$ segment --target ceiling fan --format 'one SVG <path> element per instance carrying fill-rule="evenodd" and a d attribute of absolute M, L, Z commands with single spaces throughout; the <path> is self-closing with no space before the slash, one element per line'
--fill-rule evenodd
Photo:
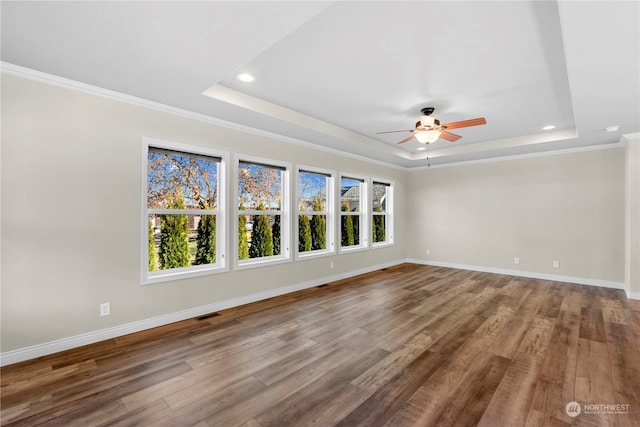
<path fill-rule="evenodd" d="M 406 143 L 415 137 L 420 142 L 424 144 L 428 144 L 433 142 L 440 138 L 444 139 L 450 142 L 454 142 L 461 138 L 461 136 L 448 132 L 449 129 L 453 129 L 481 125 L 487 124 L 485 118 L 478 118 L 444 124 L 440 124 L 440 121 L 430 116 L 436 110 L 432 107 L 421 108 L 421 114 L 419 120 L 415 125 L 415 129 L 377 132 L 377 134 L 382 134 L 400 132 L 410 132 L 412 135 L 398 142 L 398 144 Z"/>

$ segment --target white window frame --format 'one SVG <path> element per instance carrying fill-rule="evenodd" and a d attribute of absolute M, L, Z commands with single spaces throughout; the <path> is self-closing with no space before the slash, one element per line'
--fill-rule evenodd
<path fill-rule="evenodd" d="M 370 199 L 373 204 L 373 189 L 375 184 L 380 184 L 387 187 L 386 194 L 386 211 L 381 213 L 376 213 L 372 206 L 370 206 L 370 213 L 371 217 L 370 222 L 370 227 L 372 228 L 374 223 L 373 216 L 385 216 L 385 240 L 381 242 L 374 242 L 372 234 L 370 240 L 372 248 L 377 248 L 391 246 L 394 244 L 393 233 L 394 224 L 393 215 L 394 207 L 393 203 L 394 183 L 395 182 L 383 179 L 372 178 L 370 186 L 371 192 Z"/>
<path fill-rule="evenodd" d="M 342 186 L 342 179 L 349 179 L 361 181 L 360 190 L 360 209 L 359 213 L 351 212 L 346 213 L 342 211 L 341 195 L 341 191 L 336 191 L 336 201 L 337 233 L 339 237 L 336 242 L 339 248 L 339 253 L 346 253 L 370 249 L 369 243 L 370 229 L 369 220 L 368 181 L 368 177 L 349 173 L 340 173 L 337 185 L 340 190 Z M 359 244 L 347 247 L 342 247 L 341 226 L 342 216 L 346 214 L 354 216 L 359 216 Z"/>
<path fill-rule="evenodd" d="M 294 227 L 295 231 L 293 243 L 294 243 L 296 258 L 301 260 L 325 256 L 335 255 L 336 251 L 335 212 L 335 183 L 336 171 L 302 165 L 297 165 L 296 169 L 295 180 L 296 191 L 295 192 L 295 210 Z M 299 181 L 301 172 L 313 173 L 326 176 L 326 209 L 323 211 L 301 211 L 298 204 L 299 196 Z M 304 252 L 300 252 L 298 248 L 299 230 L 299 216 L 302 214 L 310 214 L 315 215 L 325 215 L 326 221 L 326 249 L 322 250 L 313 250 Z"/>
<path fill-rule="evenodd" d="M 145 285 L 230 271 L 226 255 L 228 251 L 227 219 L 226 210 L 227 202 L 226 191 L 228 179 L 227 165 L 229 161 L 229 156 L 227 152 L 196 146 L 150 138 L 142 137 L 142 151 L 142 180 L 141 239 L 141 283 Z M 189 154 L 208 156 L 221 159 L 218 165 L 218 205 L 216 210 L 206 210 L 206 214 L 216 215 L 216 262 L 212 264 L 193 266 L 153 271 L 148 271 L 148 219 L 150 214 L 181 214 L 194 215 L 199 211 L 188 209 L 181 210 L 171 209 L 148 209 L 147 193 L 148 171 L 148 155 L 150 147 L 182 152 Z"/>
<path fill-rule="evenodd" d="M 234 247 L 234 270 L 241 270 L 264 266 L 291 262 L 291 229 L 290 225 L 291 219 L 290 208 L 291 200 L 291 177 L 292 163 L 252 156 L 236 154 L 234 164 L 235 169 L 234 178 L 234 199 L 233 203 L 234 221 L 233 235 Z M 282 205 L 280 211 L 268 211 L 270 215 L 281 214 L 281 251 L 280 255 L 276 255 L 258 258 L 251 258 L 243 260 L 238 260 L 238 229 L 239 223 L 238 219 L 240 214 L 247 215 L 257 215 L 264 214 L 266 211 L 250 210 L 249 209 L 240 211 L 239 206 L 239 167 L 240 163 L 254 163 L 260 165 L 282 168 L 282 199 L 281 201 Z"/>

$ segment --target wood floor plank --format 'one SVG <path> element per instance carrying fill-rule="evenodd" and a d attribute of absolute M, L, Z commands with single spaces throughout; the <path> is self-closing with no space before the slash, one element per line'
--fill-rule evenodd
<path fill-rule="evenodd" d="M 580 318 L 578 313 L 569 311 L 561 311 L 556 320 L 554 333 L 549 343 L 549 349 L 542 370 L 542 374 L 549 378 L 553 378 L 570 384 L 574 384 L 577 359 L 579 334 L 579 324 Z"/>
<path fill-rule="evenodd" d="M 266 385 L 270 385 L 286 377 L 332 352 L 340 348 L 342 343 L 335 341 L 327 345 L 313 345 L 302 351 L 293 353 L 286 357 L 281 359 L 276 365 L 269 365 L 258 371 L 253 374 L 256 378 Z"/>
<path fill-rule="evenodd" d="M 555 326 L 555 321 L 545 317 L 535 316 L 531 321 L 531 326 L 522 339 L 509 367 L 500 383 L 479 423 L 480 426 L 510 425 L 525 425 L 542 367 Z"/>
<path fill-rule="evenodd" d="M 622 426 L 640 426 L 640 380 L 640 352 L 631 344 L 638 341 L 637 336 L 628 325 L 610 322 L 606 322 L 605 326 L 611 374 L 615 397 L 615 403 L 629 405 L 629 410 L 624 414 L 618 414 L 618 420 Z"/>
<path fill-rule="evenodd" d="M 627 324 L 623 310 L 622 306 L 619 301 L 606 298 L 601 299 L 603 319 L 606 323 L 607 322 Z"/>
<path fill-rule="evenodd" d="M 431 337 L 422 333 L 416 335 L 401 348 L 393 352 L 378 363 L 353 380 L 352 384 L 372 393 L 390 380 L 399 373 L 410 363 L 427 350 L 434 340 Z"/>
<path fill-rule="evenodd" d="M 477 425 L 489 404 L 498 386 L 502 380 L 510 364 L 510 360 L 488 353 L 484 353 L 478 357 L 468 370 L 462 381 L 460 381 L 457 389 L 453 391 L 447 405 L 433 424 L 437 425 L 462 425 L 473 426 Z"/>
<path fill-rule="evenodd" d="M 47 397 L 51 398 L 53 392 L 68 384 L 69 378 L 82 378 L 87 377 L 89 372 L 96 367 L 96 362 L 92 359 L 78 363 L 69 365 L 54 370 L 40 371 L 39 375 L 34 377 L 12 378 L 8 378 L 6 384 L 3 376 L 2 399 L 4 405 L 11 405 L 15 402 L 19 402 L 25 399 L 39 399 L 42 397 Z M 26 385 L 30 388 L 25 390 Z"/>
<path fill-rule="evenodd" d="M 576 401 L 575 394 L 575 386 L 574 382 L 568 383 L 556 378 L 551 379 L 543 374 L 538 380 L 535 391 L 532 398 L 531 411 L 536 411 L 547 416 L 566 423 L 571 424 L 573 419 L 566 412 L 566 405 L 570 402 Z"/>
<path fill-rule="evenodd" d="M 244 354 L 254 354 L 258 355 L 265 354 L 273 349 L 286 345 L 286 341 L 281 340 L 267 334 L 245 338 L 240 337 L 235 340 L 231 340 L 227 343 L 221 343 L 212 347 L 209 351 L 194 358 L 188 358 L 187 363 L 194 368 L 213 363 L 221 359 L 238 357 Z"/>
<path fill-rule="evenodd" d="M 250 375 L 275 363 L 274 357 L 285 357 L 293 353 L 306 350 L 309 345 L 315 345 L 311 341 L 307 344 L 293 347 L 284 347 L 272 350 L 277 356 L 271 354 L 265 355 L 250 353 L 246 354 L 244 358 L 219 359 L 214 363 L 204 365 L 182 375 L 171 378 L 163 382 L 123 397 L 123 401 L 130 411 L 154 402 L 158 399 L 173 396 L 174 405 L 178 405 L 177 401 L 183 396 L 187 400 L 192 398 L 191 387 L 196 387 L 206 393 L 214 393 Z"/>
<path fill-rule="evenodd" d="M 396 327 L 380 334 L 375 335 L 373 344 L 390 352 L 392 352 L 402 347 L 416 335 L 421 332 L 429 325 L 433 323 L 433 318 L 430 316 L 423 316 L 411 315 L 411 317 L 403 317 L 400 324 L 395 324 Z M 432 338 L 432 340 L 436 338 L 433 333 L 430 331 L 425 333 Z"/>
<path fill-rule="evenodd" d="M 97 375 L 98 381 L 83 381 L 75 386 L 68 386 L 61 390 L 55 391 L 52 396 L 54 403 L 61 404 L 74 401 L 106 390 L 108 391 L 117 388 L 124 396 L 128 390 L 123 385 L 133 385 L 133 388 L 141 388 L 162 382 L 166 379 L 186 373 L 192 370 L 190 366 L 183 361 L 177 361 L 171 360 L 172 364 L 162 362 L 139 365 L 135 365 L 115 372 L 111 375 Z"/>
<path fill-rule="evenodd" d="M 254 418 L 264 427 L 274 427 L 298 425 L 307 425 L 312 422 L 318 421 L 323 416 L 331 419 L 333 424 L 340 418 L 342 414 L 324 412 L 339 410 L 344 413 L 353 409 L 354 404 L 362 402 L 369 394 L 348 383 L 388 355 L 386 351 L 374 348 L 354 358 L 343 364 L 330 375 L 323 375 L 317 380 L 306 385 L 279 402 L 277 406 L 262 412 Z M 344 399 L 341 405 L 334 401 Z"/>
<path fill-rule="evenodd" d="M 505 326 L 512 318 L 514 314 L 515 310 L 507 306 L 499 305 L 496 311 L 487 318 L 479 328 L 477 332 L 485 335 L 496 336 L 500 333 Z"/>
<path fill-rule="evenodd" d="M 565 294 L 563 301 L 561 305 L 561 310 L 579 314 L 581 313 L 582 296 L 580 292 L 576 291 L 568 290 Z"/>
<path fill-rule="evenodd" d="M 380 425 L 393 416 L 430 375 L 445 358 L 440 354 L 427 350 L 420 355 L 399 374 L 394 377 L 348 415 L 336 424 L 343 427 Z"/>
<path fill-rule="evenodd" d="M 294 421 L 287 425 L 314 426 L 330 426 L 334 425 L 364 401 L 370 394 L 362 389 L 351 384 L 347 384 L 313 406 L 305 405 L 306 408 L 299 418 Z M 281 425 L 272 423 L 274 425 L 279 427 Z"/>
<path fill-rule="evenodd" d="M 581 311 L 580 332 L 580 338 L 581 338 L 593 341 L 605 342 L 604 325 L 602 310 L 600 307 L 594 308 L 583 307 Z"/>
<path fill-rule="evenodd" d="M 172 415 L 172 411 L 163 400 L 158 400 L 158 401 L 133 411 L 129 411 L 101 425 L 101 427 L 135 427 L 153 424 L 157 421 L 163 419 Z"/>
<path fill-rule="evenodd" d="M 58 401 L 53 399 L 54 407 L 19 420 L 7 425 L 23 425 L 30 426 L 42 424 L 48 419 L 62 420 L 59 425 L 82 425 L 81 421 L 97 411 L 102 412 L 105 406 L 113 409 L 112 413 L 116 416 L 126 413 L 127 409 L 121 401 L 121 397 L 161 382 L 168 378 L 174 377 L 189 371 L 190 367 L 183 362 L 128 379 L 123 377 L 117 385 L 111 382 L 105 384 L 98 382 L 88 390 L 85 383 L 80 385 L 80 392 L 74 390 L 69 394 L 65 393 L 65 398 Z"/>
<path fill-rule="evenodd" d="M 11 404 L 3 402 L 2 410 L 0 414 L 1 425 L 6 425 L 14 421 L 28 417 L 52 409 L 53 405 L 51 394 L 45 395 Z"/>
<path fill-rule="evenodd" d="M 425 381 L 425 385 L 429 387 L 432 392 L 444 396 L 451 396 L 460 386 L 467 377 L 468 372 L 473 369 L 475 364 L 480 360 L 491 346 L 493 342 L 494 338 L 490 336 L 481 334 L 472 334 L 456 351 L 443 353 L 447 357 L 445 362 L 433 372 L 433 374 Z"/>
<path fill-rule="evenodd" d="M 501 331 L 497 336 L 492 351 L 495 354 L 509 359 L 513 357 L 526 333 L 531 325 L 533 318 L 546 298 L 545 292 L 536 292 L 530 295 L 527 299 L 514 313 Z"/>
<path fill-rule="evenodd" d="M 548 350 L 550 341 L 554 332 L 556 321 L 546 317 L 535 315 L 532 321 L 530 327 L 521 342 L 517 352 L 536 357 L 540 360 L 543 360 Z"/>
<path fill-rule="evenodd" d="M 571 423 L 572 419 L 566 414 L 565 405 L 569 402 L 575 401 L 575 382 L 578 351 L 579 329 L 579 310 L 561 310 L 556 320 L 555 331 L 549 343 L 549 348 L 541 372 L 541 376 L 538 382 L 532 403 L 532 409 L 567 423 Z"/>
<path fill-rule="evenodd" d="M 564 421 L 559 420 L 547 414 L 532 410 L 529 414 L 525 427 L 567 427 L 573 425 Z"/>
<path fill-rule="evenodd" d="M 0 368 L 0 425 L 4 427 L 52 425 L 105 426 L 201 427 L 332 426 L 505 426 L 640 426 L 640 302 L 628 300 L 621 290 L 414 264 L 403 264 L 235 308 Z M 626 409 L 610 415 L 590 410 L 589 404 L 617 404 Z M 569 401 L 578 401 L 585 410 L 573 419 L 564 410 Z"/>
<path fill-rule="evenodd" d="M 611 404 L 615 402 L 615 396 L 610 367 L 608 363 L 600 363 L 604 360 L 609 358 L 608 351 L 606 343 L 580 338 L 578 346 L 578 360 L 576 373 L 575 390 L 575 394 L 576 400 L 585 404 Z M 588 414 L 583 410 L 580 416 L 582 420 L 587 420 L 598 425 L 605 426 L 612 426 L 617 425 L 617 417 L 612 414 Z"/>
<path fill-rule="evenodd" d="M 397 312 L 391 312 L 384 310 L 381 312 L 383 316 L 372 316 L 366 319 L 360 327 L 364 330 L 368 331 L 377 335 L 393 334 L 405 327 L 406 323 L 414 319 L 420 318 L 427 321 L 433 318 L 431 315 L 419 316 L 412 314 L 407 311 Z"/>
<path fill-rule="evenodd" d="M 199 393 L 193 400 L 188 400 L 181 398 L 174 400 L 171 395 L 164 400 L 172 410 L 170 414 L 155 422 L 154 427 L 172 427 L 178 425 L 192 425 L 207 419 L 228 408 L 239 404 L 265 390 L 266 386 L 252 377 L 247 377 L 231 383 L 229 386 L 212 390 L 206 394 Z"/>
<path fill-rule="evenodd" d="M 431 426 L 436 425 L 436 421 L 441 413 L 449 406 L 448 402 L 449 398 L 435 394 L 429 392 L 426 387 L 420 387 L 403 405 L 388 418 L 384 424 L 372 424 L 375 425 L 382 425 L 385 427 L 402 427 L 425 426 Z"/>
<path fill-rule="evenodd" d="M 537 358 L 518 353 L 513 358 L 502 380 L 496 390 L 486 410 L 478 423 L 479 426 L 488 427 L 507 425 L 521 426 L 525 424 L 539 375 L 541 363 Z"/>
<path fill-rule="evenodd" d="M 472 294 L 472 298 L 466 305 L 469 309 L 474 310 L 473 314 L 481 314 L 477 311 L 482 311 L 486 307 L 495 309 L 499 304 L 499 301 L 505 296 L 501 295 L 496 299 L 497 289 L 491 286 L 487 286 L 478 292 L 468 292 Z M 486 315 L 485 317 L 490 317 Z"/>
<path fill-rule="evenodd" d="M 538 313 L 538 314 L 546 317 L 555 318 L 557 317 L 559 313 L 565 296 L 561 294 L 555 293 L 549 293 L 546 300 L 543 303 Z"/>
<path fill-rule="evenodd" d="M 455 299 L 457 306 L 460 301 L 457 297 L 458 297 L 468 289 L 473 286 L 474 281 L 466 280 L 458 286 L 453 287 L 449 286 L 449 282 L 453 279 L 448 278 L 441 280 L 444 290 L 430 297 L 424 299 L 422 304 L 412 309 L 410 312 L 417 315 L 434 314 L 434 310 L 438 310 L 438 308 L 443 306 Z M 432 292 L 434 291 L 434 287 L 429 285 L 425 290 Z"/>
<path fill-rule="evenodd" d="M 370 356 L 369 352 L 359 353 L 349 349 L 338 349 L 313 363 L 306 366 L 299 371 L 279 381 L 266 390 L 248 397 L 246 401 L 230 407 L 211 416 L 207 421 L 212 427 L 218 426 L 223 427 L 241 424 L 274 407 L 279 407 L 282 401 L 306 386 L 326 375 L 328 371 L 333 371 L 336 375 L 341 373 L 345 369 L 353 369 L 362 359 Z M 378 349 L 372 349 L 376 352 L 375 356 L 382 358 L 388 353 Z M 370 367 L 365 365 L 364 370 Z"/>

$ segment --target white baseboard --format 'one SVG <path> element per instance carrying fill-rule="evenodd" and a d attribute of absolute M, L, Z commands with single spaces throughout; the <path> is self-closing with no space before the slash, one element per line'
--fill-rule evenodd
<path fill-rule="evenodd" d="M 490 267 L 471 265 L 453 263 L 418 259 L 407 259 L 406 262 L 427 265 L 442 267 L 476 271 L 515 276 L 562 282 L 610 288 L 624 290 L 624 283 L 620 282 L 602 280 L 598 279 L 584 278 L 543 273 L 518 270 L 514 270 Z"/>
<path fill-rule="evenodd" d="M 94 343 L 188 319 L 258 301 L 286 294 L 327 283 L 394 266 L 406 262 L 403 258 L 402 260 L 381 264 L 295 284 L 218 302 L 134 322 L 48 342 L 6 352 L 0 354 L 0 366 L 8 365 Z"/>
<path fill-rule="evenodd" d="M 411 263 L 508 275 L 611 288 L 616 289 L 624 289 L 624 283 L 617 282 L 523 271 L 452 263 L 409 258 L 372 266 L 265 291 L 197 307 L 117 326 L 10 351 L 0 354 L 0 366 L 8 365 L 117 337 L 188 319 L 258 301 L 282 295 L 363 274 L 404 263 Z M 627 292 L 627 297 L 631 299 L 640 299 L 640 292 Z"/>
<path fill-rule="evenodd" d="M 640 292 L 633 292 L 625 290 L 628 299 L 640 300 Z"/>

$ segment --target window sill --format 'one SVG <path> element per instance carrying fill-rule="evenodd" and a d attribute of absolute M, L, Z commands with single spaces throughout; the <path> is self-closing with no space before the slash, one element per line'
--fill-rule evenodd
<path fill-rule="evenodd" d="M 178 280 L 215 274 L 229 272 L 229 267 L 214 266 L 196 269 L 181 269 L 178 271 L 172 271 L 160 272 L 144 277 L 142 281 L 142 285 L 146 285 Z"/>
<path fill-rule="evenodd" d="M 339 253 L 343 254 L 348 253 L 364 251 L 368 250 L 370 248 L 367 246 L 362 245 L 360 246 L 356 246 L 342 247 L 339 249 Z"/>
<path fill-rule="evenodd" d="M 285 258 L 280 256 L 276 256 L 272 257 L 257 258 L 239 261 L 236 261 L 235 269 L 236 271 L 260 267 L 274 265 L 288 263 L 292 261 L 290 257 Z"/>
<path fill-rule="evenodd" d="M 335 256 L 335 250 L 317 250 L 315 251 L 308 251 L 300 253 L 297 254 L 296 259 L 297 260 L 303 260 L 320 258 L 330 256 Z"/>
<path fill-rule="evenodd" d="M 392 241 L 388 242 L 381 242 L 373 243 L 372 245 L 372 249 L 374 249 L 390 247 L 394 246 L 394 242 Z"/>

